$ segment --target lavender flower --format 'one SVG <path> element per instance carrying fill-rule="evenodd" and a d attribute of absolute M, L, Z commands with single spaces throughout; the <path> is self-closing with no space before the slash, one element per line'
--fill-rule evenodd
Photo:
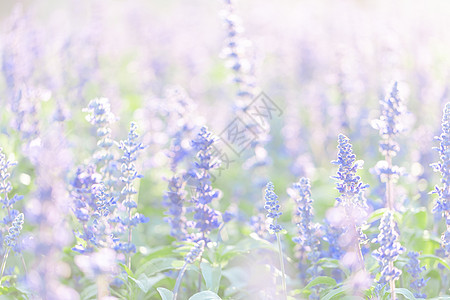
<path fill-rule="evenodd" d="M 5 238 L 4 243 L 5 244 L 7 248 L 3 256 L 0 274 L 0 279 L 2 278 L 5 270 L 6 262 L 8 257 L 9 251 L 13 248 L 15 248 L 17 241 L 17 239 L 22 229 L 22 226 L 24 222 L 24 217 L 23 213 L 19 213 L 12 223 L 12 226 L 8 229 L 8 234 Z"/>
<path fill-rule="evenodd" d="M 301 274 L 304 275 L 303 271 L 308 264 L 304 262 L 308 259 L 310 263 L 306 270 L 308 281 L 320 275 L 320 271 L 318 261 L 320 257 L 319 224 L 315 223 L 313 219 L 314 217 L 311 195 L 311 186 L 308 178 L 301 178 L 298 183 L 294 183 L 291 189 L 288 189 L 288 193 L 297 205 L 295 214 L 298 228 L 298 236 L 292 239 L 297 245 L 297 250 L 300 260 L 298 268 L 301 270 Z M 315 288 L 309 298 L 312 299 L 318 299 L 318 290 Z"/>
<path fill-rule="evenodd" d="M 363 197 L 358 196 L 369 186 L 362 183 L 360 176 L 356 175 L 357 170 L 362 168 L 363 161 L 356 161 L 356 157 L 352 150 L 352 146 L 349 139 L 344 134 L 339 134 L 338 139 L 338 159 L 331 162 L 339 166 L 337 175 L 332 177 L 338 181 L 336 184 L 337 188 L 341 195 L 341 196 L 337 198 L 338 205 L 354 207 L 355 206 L 366 210 L 367 205 Z"/>
<path fill-rule="evenodd" d="M 21 213 L 17 215 L 12 223 L 12 226 L 8 229 L 8 234 L 5 238 L 5 243 L 7 247 L 14 247 L 16 244 L 17 239 L 22 229 L 22 226 L 24 222 L 24 217 L 23 213 Z"/>
<path fill-rule="evenodd" d="M 346 251 L 345 263 L 351 266 L 355 266 L 360 269 L 364 270 L 365 268 L 363 256 L 361 250 L 360 244 L 367 239 L 361 230 L 361 226 L 364 222 L 367 215 L 367 205 L 366 200 L 363 194 L 368 185 L 363 184 L 360 177 L 356 175 L 357 170 L 362 167 L 363 161 L 357 161 L 349 140 L 345 135 L 340 134 L 338 138 L 338 160 L 331 162 L 339 166 L 337 176 L 331 177 L 337 180 L 337 188 L 341 195 L 337 198 L 336 207 L 330 210 L 329 215 L 332 215 L 332 222 L 339 226 L 344 230 L 344 234 L 340 237 L 340 243 Z"/>
<path fill-rule="evenodd" d="M 269 182 L 268 182 L 266 186 L 265 195 L 264 200 L 265 198 L 265 203 L 264 207 L 268 213 L 267 213 L 266 217 L 272 219 L 270 224 L 269 227 L 269 232 L 275 234 L 279 232 L 283 229 L 281 225 L 277 223 L 278 218 L 283 214 L 279 211 L 280 207 L 279 203 L 278 198 L 274 191 L 274 187 L 273 183 Z"/>
<path fill-rule="evenodd" d="M 117 176 L 118 170 L 111 147 L 113 146 L 114 142 L 111 136 L 111 131 L 110 126 L 115 119 L 115 115 L 111 112 L 109 100 L 105 98 L 96 98 L 91 100 L 88 106 L 84 111 L 89 113 L 86 118 L 96 129 L 96 134 L 99 139 L 97 144 L 100 148 L 94 155 L 94 161 L 100 168 L 100 172 L 104 178 L 102 180 L 108 189 L 112 191 L 117 182 Z"/>
<path fill-rule="evenodd" d="M 424 266 L 421 267 L 418 259 L 419 253 L 410 251 L 408 254 L 409 260 L 405 267 L 407 271 L 412 277 L 412 281 L 410 285 L 414 292 L 414 296 L 418 298 L 427 298 L 427 294 L 420 292 L 426 285 L 429 279 L 430 278 L 424 279 L 422 274 L 422 272 L 426 271 L 426 267 Z"/>
<path fill-rule="evenodd" d="M 164 205 L 168 207 L 167 214 L 170 216 L 165 219 L 171 226 L 171 235 L 178 240 L 185 240 L 188 235 L 186 228 L 187 227 L 185 213 L 186 213 L 186 209 L 184 205 L 186 200 L 186 191 L 184 190 L 186 182 L 179 176 L 173 175 L 168 181 L 168 190 L 164 196 Z"/>
<path fill-rule="evenodd" d="M 198 241 L 200 242 L 195 243 L 195 245 L 185 257 L 184 259 L 186 263 L 192 264 L 193 263 L 201 256 L 204 250 L 205 244 L 206 243 L 202 240 Z"/>
<path fill-rule="evenodd" d="M 381 115 L 379 119 L 372 122 L 373 127 L 379 130 L 379 133 L 383 140 L 380 143 L 380 151 L 383 155 L 393 157 L 399 152 L 399 145 L 394 141 L 394 137 L 405 130 L 404 129 L 401 118 L 406 111 L 403 102 L 399 96 L 399 91 L 397 87 L 397 82 L 395 82 L 392 87 L 390 94 L 380 102 L 381 106 Z"/>
<path fill-rule="evenodd" d="M 325 218 L 324 223 L 325 223 L 322 227 L 322 231 L 324 232 L 323 239 L 324 241 L 328 242 L 328 251 L 324 252 L 322 256 L 327 257 L 338 260 L 341 259 L 345 252 L 340 245 L 339 238 L 343 235 L 344 231 L 342 228 L 334 226 L 327 220 Z"/>
<path fill-rule="evenodd" d="M 187 94 L 185 90 L 179 87 L 174 87 L 167 90 L 165 95 L 170 109 L 167 113 L 168 117 L 167 124 L 175 124 L 176 131 L 169 130 L 171 141 L 170 150 L 167 155 L 170 159 L 170 169 L 175 173 L 178 166 L 189 154 L 191 154 L 192 149 L 189 142 L 192 133 L 195 127 L 195 119 L 193 111 L 196 106 L 194 102 Z"/>
<path fill-rule="evenodd" d="M 31 150 L 32 155 L 30 159 L 35 168 L 37 189 L 34 196 L 27 201 L 28 206 L 26 211 L 27 219 L 39 229 L 36 233 L 34 238 L 30 244 L 30 251 L 38 258 L 30 267 L 26 280 L 29 287 L 34 293 L 33 297 L 52 300 L 57 299 L 78 299 L 79 295 L 74 289 L 66 285 L 62 284 L 61 280 L 64 275 L 53 270 L 67 268 L 67 263 L 62 263 L 62 249 L 72 242 L 73 236 L 67 222 L 67 214 L 70 208 L 69 197 L 66 186 L 65 177 L 72 166 L 71 152 L 68 148 L 63 131 L 62 124 L 53 123 L 39 144 L 35 144 Z"/>
<path fill-rule="evenodd" d="M 234 71 L 234 81 L 237 85 L 238 89 L 237 96 L 242 99 L 237 106 L 243 108 L 239 105 L 245 105 L 245 99 L 253 99 L 254 97 L 255 79 L 253 73 L 253 67 L 250 61 L 246 56 L 247 56 L 249 41 L 242 38 L 241 34 L 243 30 L 240 19 L 235 12 L 234 4 L 232 0 L 225 0 L 225 9 L 223 12 L 224 23 L 226 28 L 227 33 L 226 46 L 222 54 L 227 58 L 230 69 Z"/>
<path fill-rule="evenodd" d="M 442 246 L 447 256 L 450 256 L 450 103 L 447 103 L 445 107 L 442 122 L 442 134 L 436 139 L 440 141 L 440 145 L 437 149 L 440 155 L 440 161 L 432 165 L 434 170 L 441 173 L 442 178 L 441 179 L 442 186 L 436 186 L 433 192 L 439 196 L 433 208 L 433 212 L 437 214 L 442 214 L 445 220 L 446 230 L 441 236 Z"/>
<path fill-rule="evenodd" d="M 12 190 L 12 186 L 9 180 L 10 175 L 9 170 L 12 167 L 16 165 L 16 163 L 11 161 L 7 160 L 6 156 L 3 152 L 3 150 L 0 146 L 0 202 L 3 208 L 7 210 L 7 215 L 3 218 L 2 223 L 6 225 L 10 224 L 16 217 L 20 213 L 12 207 L 19 200 L 23 199 L 23 196 L 15 195 L 11 198 L 9 198 L 9 194 Z"/>
<path fill-rule="evenodd" d="M 395 206 L 393 196 L 393 184 L 403 173 L 402 169 L 392 164 L 392 157 L 396 156 L 400 149 L 398 144 L 395 140 L 395 137 L 404 130 L 402 122 L 402 118 L 406 111 L 402 101 L 399 96 L 399 92 L 397 87 L 397 83 L 395 82 L 389 95 L 385 99 L 381 101 L 381 115 L 379 119 L 372 122 L 373 127 L 379 131 L 381 138 L 379 150 L 385 158 L 385 160 L 379 161 L 372 172 L 378 175 L 381 181 L 386 183 L 386 205 L 389 209 L 393 210 Z"/>
<path fill-rule="evenodd" d="M 126 217 L 119 217 L 114 220 L 116 221 L 120 220 L 120 223 L 124 226 L 128 233 L 127 242 L 121 242 L 116 245 L 115 249 L 128 254 L 128 264 L 130 265 L 131 256 L 129 254 L 135 252 L 135 247 L 132 243 L 132 228 L 136 226 L 140 223 L 148 222 L 148 218 L 137 213 L 133 217 L 132 212 L 132 208 L 137 208 L 137 204 L 133 199 L 133 197 L 137 192 L 134 186 L 134 181 L 143 177 L 137 173 L 135 163 L 140 151 L 145 148 L 139 140 L 138 141 L 139 136 L 136 132 L 138 127 L 135 123 L 131 123 L 130 129 L 127 140 L 120 141 L 119 147 L 124 153 L 121 159 L 122 163 L 121 169 L 122 175 L 120 179 L 125 183 L 125 185 L 121 192 L 122 197 L 124 197 L 122 204 L 126 209 Z"/>
<path fill-rule="evenodd" d="M 379 284 L 378 289 L 379 290 L 389 283 L 399 279 L 402 271 L 394 267 L 394 263 L 400 254 L 404 252 L 404 249 L 398 241 L 399 236 L 396 230 L 396 225 L 392 211 L 386 211 L 381 220 L 379 228 L 380 232 L 376 239 L 371 242 L 375 243 L 379 243 L 380 247 L 371 254 L 379 263 L 381 272 L 381 276 L 378 281 Z"/>
<path fill-rule="evenodd" d="M 220 214 L 208 205 L 212 202 L 212 201 L 220 197 L 220 191 L 212 189 L 210 172 L 219 166 L 219 163 L 215 161 L 212 155 L 213 151 L 213 144 L 217 139 L 208 131 L 206 127 L 202 127 L 196 139 L 192 140 L 192 146 L 197 152 L 198 161 L 194 162 L 194 167 L 190 173 L 196 183 L 195 194 L 191 200 L 195 205 L 194 212 L 194 225 L 199 231 L 200 237 L 195 237 L 194 241 L 204 240 L 206 244 L 209 241 L 208 236 L 211 231 L 220 227 L 220 222 L 218 218 Z"/>

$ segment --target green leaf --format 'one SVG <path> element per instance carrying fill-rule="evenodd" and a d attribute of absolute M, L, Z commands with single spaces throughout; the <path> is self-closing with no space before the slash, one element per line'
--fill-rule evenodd
<path fill-rule="evenodd" d="M 395 293 L 400 294 L 407 298 L 408 299 L 413 300 L 417 299 L 413 294 L 412 292 L 405 288 L 395 288 Z"/>
<path fill-rule="evenodd" d="M 218 292 L 220 284 L 221 276 L 221 267 L 219 266 L 214 266 L 214 268 L 211 264 L 203 262 L 202 264 L 201 262 L 201 271 L 207 287 L 210 290 L 216 293 Z"/>
<path fill-rule="evenodd" d="M 425 209 L 424 208 L 419 211 L 415 213 L 415 219 L 417 227 L 423 230 L 425 230 L 427 225 L 427 213 Z"/>
<path fill-rule="evenodd" d="M 335 280 L 335 279 L 332 278 L 327 276 L 319 276 L 312 280 L 306 285 L 304 289 L 309 289 L 314 286 L 322 284 L 327 285 L 334 286 L 337 284 Z"/>
<path fill-rule="evenodd" d="M 323 258 L 319 260 L 318 263 L 322 268 L 338 268 L 340 267 L 339 260 L 330 258 Z"/>
<path fill-rule="evenodd" d="M 141 274 L 138 279 L 132 278 L 134 277 L 129 276 L 130 279 L 134 281 L 143 292 L 146 293 L 150 290 L 150 288 L 156 284 L 156 283 L 165 278 L 165 276 L 161 274 L 159 274 L 153 277 L 148 278 L 145 274 Z"/>
<path fill-rule="evenodd" d="M 135 277 L 133 273 L 125 264 L 119 263 L 119 264 L 126 272 L 129 276 L 134 277 Z"/>
<path fill-rule="evenodd" d="M 445 260 L 440 257 L 433 255 L 420 255 L 419 258 L 421 260 L 425 259 L 429 259 L 437 261 L 445 267 L 450 270 L 450 266 Z"/>
<path fill-rule="evenodd" d="M 95 299 L 97 295 L 97 285 L 95 284 L 88 286 L 80 293 L 80 297 L 82 300 Z"/>
<path fill-rule="evenodd" d="M 156 289 L 159 293 L 162 299 L 163 300 L 172 300 L 173 298 L 173 292 L 165 288 L 161 287 L 160 287 Z"/>
<path fill-rule="evenodd" d="M 215 293 L 211 291 L 203 291 L 193 295 L 193 296 L 188 299 L 190 300 L 221 300 L 221 298 Z M 164 298 L 163 300 L 165 300 Z"/>
<path fill-rule="evenodd" d="M 348 287 L 344 286 L 341 286 L 340 288 L 334 289 L 329 292 L 323 297 L 321 297 L 321 300 L 328 300 L 332 299 L 337 296 L 342 296 L 346 291 Z"/>
<path fill-rule="evenodd" d="M 157 258 L 143 264 L 142 266 L 137 269 L 136 274 L 137 275 L 144 273 L 148 276 L 150 276 L 163 271 L 174 269 L 181 269 L 184 264 L 184 261 L 175 259 L 176 258 Z"/>
<path fill-rule="evenodd" d="M 387 210 L 387 208 L 382 208 L 377 210 L 376 210 L 369 215 L 366 222 L 371 223 L 375 221 L 380 219 Z"/>

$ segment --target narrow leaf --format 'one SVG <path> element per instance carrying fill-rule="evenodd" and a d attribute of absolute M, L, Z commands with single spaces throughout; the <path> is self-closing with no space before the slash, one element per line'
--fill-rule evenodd
<path fill-rule="evenodd" d="M 204 291 L 197 293 L 188 299 L 191 300 L 221 300 L 221 298 L 215 293 L 211 291 Z M 164 298 L 163 300 L 165 300 Z"/>
<path fill-rule="evenodd" d="M 163 300 L 172 300 L 173 298 L 173 292 L 165 288 L 161 287 L 160 287 L 156 289 L 159 293 L 162 299 Z"/>

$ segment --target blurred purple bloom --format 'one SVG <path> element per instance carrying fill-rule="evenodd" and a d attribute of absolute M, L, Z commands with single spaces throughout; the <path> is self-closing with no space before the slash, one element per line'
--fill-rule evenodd
<path fill-rule="evenodd" d="M 399 237 L 397 231 L 393 213 L 392 211 L 386 211 L 383 216 L 380 223 L 379 228 L 380 231 L 376 239 L 371 242 L 377 243 L 381 246 L 373 252 L 372 255 L 378 262 L 380 266 L 381 276 L 378 282 L 381 288 L 392 280 L 393 281 L 398 280 L 402 272 L 394 266 L 394 263 L 400 254 L 404 252 L 404 249 L 398 241 Z"/>
<path fill-rule="evenodd" d="M 394 156 L 399 152 L 399 145 L 394 141 L 394 137 L 405 130 L 404 129 L 401 118 L 406 111 L 402 100 L 399 95 L 399 91 L 397 87 L 397 82 L 395 82 L 392 87 L 390 94 L 381 101 L 380 100 L 381 108 L 381 114 L 380 119 L 374 120 L 372 124 L 374 128 L 379 130 L 379 133 L 383 140 L 380 143 L 380 151 L 383 155 Z"/>
<path fill-rule="evenodd" d="M 427 270 L 425 266 L 421 267 L 418 259 L 419 253 L 410 251 L 408 254 L 409 260 L 405 267 L 407 271 L 412 277 L 412 281 L 410 285 L 414 292 L 414 296 L 418 298 L 427 298 L 427 295 L 421 291 L 426 285 L 429 279 L 430 278 L 424 279 L 421 273 Z"/>
<path fill-rule="evenodd" d="M 12 226 L 8 229 L 8 234 L 5 238 L 5 243 L 7 247 L 14 247 L 16 244 L 17 239 L 22 229 L 22 226 L 24 222 L 24 217 L 23 213 L 19 213 L 15 218 L 12 223 Z"/>
<path fill-rule="evenodd" d="M 278 198 L 274 191 L 274 186 L 272 182 L 268 182 L 266 186 L 264 200 L 265 198 L 265 203 L 264 208 L 267 212 L 267 213 L 266 217 L 272 219 L 270 224 L 269 227 L 269 232 L 275 234 L 279 232 L 283 229 L 281 225 L 277 223 L 278 218 L 283 214 L 279 211 L 280 209 Z"/>
<path fill-rule="evenodd" d="M 437 194 L 438 198 L 433 208 L 433 212 L 438 214 L 441 213 L 444 218 L 446 231 L 441 235 L 442 246 L 447 256 L 450 256 L 450 103 L 447 103 L 445 107 L 442 122 L 442 134 L 436 139 L 440 141 L 440 146 L 436 148 L 440 155 L 440 161 L 432 165 L 435 171 L 440 173 L 442 178 L 441 179 L 442 186 L 435 186 L 433 193 Z"/>
<path fill-rule="evenodd" d="M 113 146 L 114 142 L 111 135 L 110 125 L 115 121 L 115 117 L 110 108 L 110 104 L 108 98 L 96 98 L 91 100 L 87 107 L 82 111 L 89 112 L 86 118 L 96 129 L 96 133 L 98 140 L 97 145 L 101 148 L 94 153 L 94 160 L 95 164 L 100 167 L 99 171 L 102 175 L 102 179 L 108 190 L 114 191 L 116 187 L 119 170 L 113 153 L 111 147 Z"/>

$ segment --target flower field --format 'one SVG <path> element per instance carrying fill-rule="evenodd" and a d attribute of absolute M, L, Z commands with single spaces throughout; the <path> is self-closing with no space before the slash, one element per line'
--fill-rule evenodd
<path fill-rule="evenodd" d="M 450 54 L 450 5 L 445 1 L 300 0 L 260 1 L 251 0 L 133 1 L 105 0 L 25 1 L 19 4 L 9 0 L 0 3 L 0 260 L 0 299 L 88 300 L 93 299 L 231 300 L 356 299 L 450 299 Z"/>

